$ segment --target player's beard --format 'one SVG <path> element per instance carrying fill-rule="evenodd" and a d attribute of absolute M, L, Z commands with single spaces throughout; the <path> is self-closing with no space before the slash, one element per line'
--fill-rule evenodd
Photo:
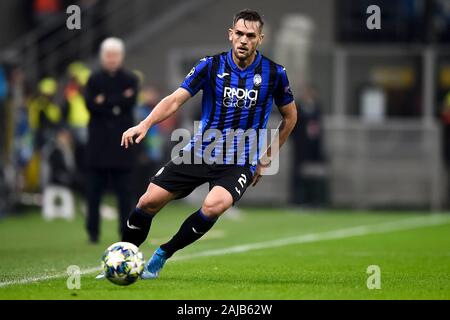
<path fill-rule="evenodd" d="M 250 58 L 255 52 L 255 50 L 251 50 L 247 48 L 244 49 L 246 50 L 240 50 L 240 49 L 238 46 L 235 50 L 235 54 L 238 59 L 239 60 L 243 62 Z"/>

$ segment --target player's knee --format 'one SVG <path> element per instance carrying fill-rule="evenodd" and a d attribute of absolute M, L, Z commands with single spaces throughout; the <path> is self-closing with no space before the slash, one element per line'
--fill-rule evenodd
<path fill-rule="evenodd" d="M 211 218 L 218 218 L 232 205 L 223 199 L 206 199 L 203 204 L 202 207 L 202 212 L 207 216 Z"/>
<path fill-rule="evenodd" d="M 142 198 L 140 198 L 137 206 L 144 211 L 150 214 L 154 214 L 158 213 L 163 206 L 162 202 L 157 199 L 148 192 L 145 193 L 145 194 L 140 197 Z"/>

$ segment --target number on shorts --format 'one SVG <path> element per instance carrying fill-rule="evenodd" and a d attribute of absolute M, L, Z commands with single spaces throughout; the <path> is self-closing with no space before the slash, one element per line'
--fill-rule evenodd
<path fill-rule="evenodd" d="M 247 181 L 247 178 L 245 174 L 241 174 L 240 178 L 238 180 L 239 185 L 240 183 L 241 188 L 243 188 Z M 241 194 L 241 190 L 239 190 L 236 186 L 235 188 L 236 192 L 240 195 Z"/>

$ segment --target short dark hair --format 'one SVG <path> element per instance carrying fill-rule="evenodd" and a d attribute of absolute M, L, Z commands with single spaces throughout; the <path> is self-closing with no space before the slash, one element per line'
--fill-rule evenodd
<path fill-rule="evenodd" d="M 259 13 L 253 10 L 249 9 L 243 9 L 234 15 L 233 22 L 233 26 L 232 24 L 233 28 L 237 22 L 242 19 L 245 21 L 248 21 L 259 22 L 260 26 L 260 30 L 262 30 L 264 23 L 263 19 Z"/>

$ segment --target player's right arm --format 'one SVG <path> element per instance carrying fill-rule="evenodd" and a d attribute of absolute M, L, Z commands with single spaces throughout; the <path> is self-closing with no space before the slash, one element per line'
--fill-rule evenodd
<path fill-rule="evenodd" d="M 197 94 L 204 86 L 207 82 L 208 76 L 208 72 L 211 60 L 211 57 L 205 57 L 199 61 L 197 65 L 193 67 L 184 80 L 180 87 L 170 95 L 161 100 L 146 119 L 145 119 L 139 124 L 125 131 L 122 137 L 121 146 L 127 147 L 135 143 L 140 143 L 145 136 L 148 130 L 154 125 L 166 119 L 176 112 L 189 98 Z"/>
<path fill-rule="evenodd" d="M 140 143 L 145 136 L 149 129 L 154 125 L 158 123 L 163 121 L 168 118 L 173 114 L 192 96 L 185 88 L 179 88 L 173 92 L 173 93 L 161 100 L 147 117 L 137 125 L 128 129 L 128 130 L 123 133 L 121 142 L 121 146 L 127 148 L 135 142 Z"/>

